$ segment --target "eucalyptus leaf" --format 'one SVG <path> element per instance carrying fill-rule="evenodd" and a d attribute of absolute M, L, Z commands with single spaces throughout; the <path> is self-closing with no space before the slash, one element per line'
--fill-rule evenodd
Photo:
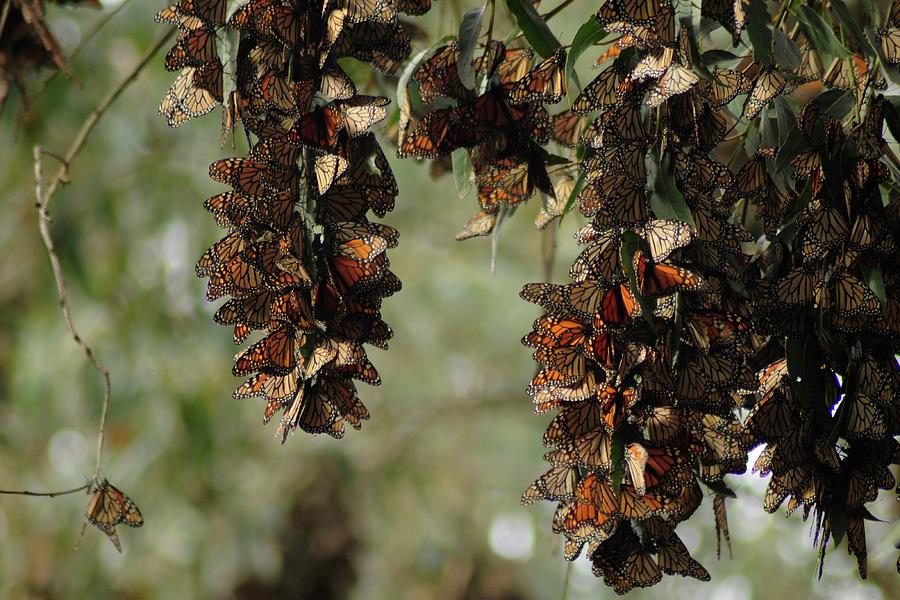
<path fill-rule="evenodd" d="M 566 79 L 572 80 L 575 73 L 575 66 L 578 59 L 583 53 L 587 49 L 599 41 L 606 37 L 607 33 L 599 24 L 594 17 L 590 17 L 586 22 L 581 25 L 573 40 L 567 55 L 565 70 Z"/>
<path fill-rule="evenodd" d="M 458 194 L 461 199 L 468 199 L 474 189 L 473 180 L 473 167 L 467 148 L 458 148 L 451 153 L 452 169 L 455 183 Z"/>
<path fill-rule="evenodd" d="M 473 89 L 475 85 L 475 72 L 472 64 L 475 50 L 479 39 L 484 17 L 488 5 L 486 1 L 482 7 L 470 10 L 464 15 L 459 28 L 458 44 L 459 54 L 456 64 L 460 80 L 467 89 Z"/>
<path fill-rule="evenodd" d="M 709 64 L 731 66 L 741 61 L 741 57 L 729 51 L 714 49 L 702 53 L 701 57 L 704 63 Z"/>
<path fill-rule="evenodd" d="M 579 194 L 583 187 L 586 180 L 586 171 L 580 170 L 573 189 L 565 205 L 564 214 L 569 212 L 572 208 L 577 200 Z"/>
<path fill-rule="evenodd" d="M 653 305 L 641 294 L 633 261 L 635 254 L 640 250 L 644 241 L 632 230 L 627 230 L 622 235 L 622 242 L 620 248 L 620 262 L 628 279 L 631 291 L 641 308 L 642 315 L 645 321 L 650 325 L 651 331 L 655 331 L 655 320 L 653 315 L 654 309 Z"/>
<path fill-rule="evenodd" d="M 853 55 L 847 48 L 843 46 L 834 33 L 830 24 L 825 21 L 817 12 L 807 6 L 800 6 L 795 14 L 801 29 L 814 48 L 821 53 L 840 58 L 848 58 Z"/>
<path fill-rule="evenodd" d="M 780 30 L 774 30 L 774 56 L 777 63 L 782 66 L 791 71 L 795 71 L 801 65 L 801 55 L 798 47 L 785 33 Z"/>
<path fill-rule="evenodd" d="M 858 45 L 867 54 L 871 56 L 877 55 L 875 48 L 871 45 L 860 27 L 858 22 L 851 16 L 847 7 L 843 0 L 830 0 L 830 4 L 844 28 L 851 36 Z M 874 14 L 876 22 L 880 18 L 880 14 L 875 9 Z"/>
<path fill-rule="evenodd" d="M 543 58 L 547 58 L 553 54 L 555 50 L 562 45 L 551 31 L 544 20 L 537 12 L 530 0 L 506 0 L 507 6 L 516 18 L 516 23 L 537 54 Z"/>
<path fill-rule="evenodd" d="M 653 188 L 650 195 L 650 201 L 651 207 L 658 218 L 683 222 L 690 225 L 695 226 L 692 214 L 683 195 L 676 185 L 670 155 L 666 154 L 658 168 L 648 170 L 656 172 L 653 181 Z M 651 164 L 655 164 L 651 159 Z"/>
<path fill-rule="evenodd" d="M 768 25 L 771 23 L 771 17 L 768 12 L 764 0 L 750 0 L 747 9 L 747 17 L 746 19 L 748 35 L 752 46 L 754 57 L 758 62 L 764 65 L 768 65 L 772 64 L 772 32 Z"/>

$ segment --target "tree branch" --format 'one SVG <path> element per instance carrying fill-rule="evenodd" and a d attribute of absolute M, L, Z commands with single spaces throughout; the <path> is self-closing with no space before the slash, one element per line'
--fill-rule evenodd
<path fill-rule="evenodd" d="M 62 164 L 48 185 L 45 192 L 45 209 L 61 184 L 68 182 L 68 173 L 71 163 L 80 151 L 86 140 L 98 122 L 109 108 L 136 78 L 148 63 L 173 35 L 177 29 L 173 27 L 158 39 L 132 71 L 122 82 L 105 97 L 89 116 L 76 136 L 68 151 Z"/>
<path fill-rule="evenodd" d="M 64 157 L 59 157 L 43 150 L 38 144 L 33 148 L 36 204 L 39 228 L 50 262 L 57 289 L 60 306 L 67 331 L 96 371 L 102 376 L 104 390 L 96 449 L 95 471 L 90 483 L 74 490 L 41 493 L 5 491 L 0 493 L 50 497 L 77 492 L 86 489 L 100 477 L 106 425 L 111 395 L 111 385 L 109 372 L 100 362 L 78 333 L 71 316 L 63 273 L 50 230 L 49 204 L 61 184 L 67 182 L 69 166 L 83 147 L 87 139 L 99 121 L 109 108 L 135 79 L 149 62 L 171 37 L 176 29 L 172 28 L 161 36 L 131 72 L 107 95 L 87 118 Z M 60 160 L 62 164 L 47 187 L 44 186 L 43 159 L 44 153 Z"/>
<path fill-rule="evenodd" d="M 52 498 L 58 496 L 72 494 L 89 489 L 90 483 L 80 486 L 80 487 L 68 490 L 52 492 L 34 492 L 26 490 L 18 491 L 0 490 L 0 494 L 7 495 L 22 495 L 36 497 L 48 497 Z"/>

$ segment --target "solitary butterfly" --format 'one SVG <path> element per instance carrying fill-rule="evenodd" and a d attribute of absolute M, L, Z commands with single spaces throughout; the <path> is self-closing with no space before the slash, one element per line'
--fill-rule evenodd
<path fill-rule="evenodd" d="M 141 527 L 143 523 L 143 516 L 134 501 L 105 479 L 99 483 L 91 487 L 93 495 L 86 512 L 86 517 L 90 523 L 96 526 L 108 536 L 118 551 L 121 552 L 121 545 L 115 529 L 116 525 L 123 524 L 133 527 Z"/>

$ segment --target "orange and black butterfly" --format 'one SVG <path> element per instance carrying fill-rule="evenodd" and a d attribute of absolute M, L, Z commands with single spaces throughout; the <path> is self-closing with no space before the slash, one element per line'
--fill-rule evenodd
<path fill-rule="evenodd" d="M 329 149 L 335 148 L 339 142 L 338 138 L 344 126 L 344 121 L 342 113 L 339 107 L 335 105 L 320 106 L 299 118 L 290 131 L 290 138 L 296 144 L 305 144 L 316 148 Z"/>
<path fill-rule="evenodd" d="M 424 116 L 411 131 L 407 132 L 398 151 L 400 158 L 414 156 L 420 158 L 438 158 L 450 153 L 456 148 L 476 146 L 484 140 L 485 129 L 474 120 L 474 108 L 467 106 L 461 106 L 436 110 Z"/>
<path fill-rule="evenodd" d="M 638 282 L 643 296 L 649 298 L 653 298 L 673 293 L 680 290 L 696 290 L 702 288 L 703 282 L 698 275 L 686 269 L 669 264 L 653 262 L 644 257 L 642 253 L 638 253 L 635 258 L 635 264 Z"/>
<path fill-rule="evenodd" d="M 514 103 L 536 102 L 542 104 L 554 104 L 560 102 L 566 93 L 566 79 L 564 71 L 566 60 L 566 51 L 562 48 L 558 48 L 552 55 L 537 65 L 513 86 L 509 94 L 510 101 Z"/>
<path fill-rule="evenodd" d="M 96 526 L 110 538 L 117 550 L 121 553 L 121 545 L 114 527 L 119 524 L 123 524 L 133 527 L 141 527 L 144 521 L 139 509 L 132 499 L 127 496 L 105 479 L 90 488 L 93 495 L 86 512 L 86 516 L 89 522 Z"/>
<path fill-rule="evenodd" d="M 213 30 L 204 26 L 192 30 L 181 32 L 175 45 L 169 52 L 165 59 L 166 70 L 173 71 L 188 67 L 200 67 L 205 64 L 219 60 L 216 44 L 216 36 Z"/>

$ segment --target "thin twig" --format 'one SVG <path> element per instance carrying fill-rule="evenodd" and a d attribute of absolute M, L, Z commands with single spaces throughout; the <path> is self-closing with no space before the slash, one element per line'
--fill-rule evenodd
<path fill-rule="evenodd" d="M 99 361 L 78 333 L 71 317 L 65 283 L 60 263 L 49 228 L 50 219 L 47 207 L 50 196 L 45 194 L 43 187 L 42 150 L 41 146 L 34 146 L 34 172 L 36 184 L 36 205 L 39 217 L 39 229 L 47 251 L 56 284 L 60 306 L 67 330 L 88 360 L 92 365 L 102 376 L 104 389 L 102 410 L 97 444 L 96 465 L 94 479 L 99 478 L 106 420 L 111 392 L 111 386 L 109 372 Z"/>
<path fill-rule="evenodd" d="M 49 185 L 45 189 L 43 171 L 43 156 L 45 152 L 38 144 L 33 149 L 34 159 L 35 194 L 39 228 L 51 264 L 66 329 L 93 367 L 102 376 L 104 391 L 97 441 L 95 471 L 91 482 L 97 481 L 100 476 L 107 418 L 111 394 L 111 384 L 108 370 L 104 367 L 78 333 L 71 316 L 64 277 L 49 227 L 50 223 L 49 204 L 61 184 L 67 182 L 69 167 L 84 145 L 91 132 L 112 104 L 137 77 L 144 68 L 175 32 L 174 27 L 160 37 L 144 57 L 116 88 L 111 91 L 89 115 L 63 158 L 53 155 L 62 163 Z M 44 495 L 59 495 L 57 492 Z"/>
<path fill-rule="evenodd" d="M 173 27 L 158 39 L 143 58 L 123 81 L 103 99 L 85 121 L 65 156 L 65 160 L 50 182 L 45 191 L 45 208 L 61 184 L 68 182 L 68 171 L 72 161 L 80 151 L 86 140 L 100 119 L 112 104 L 137 77 L 143 69 L 156 54 L 168 41 L 177 30 Z"/>
<path fill-rule="evenodd" d="M 10 9 L 11 8 L 12 0 L 6 0 L 4 5 L 2 14 L 0 14 L 0 36 L 2 36 Z"/>
<path fill-rule="evenodd" d="M 48 497 L 53 498 L 53 497 L 71 494 L 83 491 L 89 488 L 90 482 L 77 488 L 62 491 L 50 492 L 34 492 L 26 490 L 18 491 L 4 490 L 0 490 L 0 494 L 11 495 L 20 495 L 36 497 Z"/>
<path fill-rule="evenodd" d="M 67 60 L 70 64 L 80 52 L 106 25 L 111 20 L 133 0 L 124 0 L 121 4 L 98 20 L 94 25 L 89 32 L 84 35 L 68 57 Z M 49 84 L 55 79 L 60 71 L 56 70 L 40 83 L 38 89 L 32 93 L 32 100 L 38 98 L 46 89 Z M 1 32 L 3 27 L 0 27 Z"/>

